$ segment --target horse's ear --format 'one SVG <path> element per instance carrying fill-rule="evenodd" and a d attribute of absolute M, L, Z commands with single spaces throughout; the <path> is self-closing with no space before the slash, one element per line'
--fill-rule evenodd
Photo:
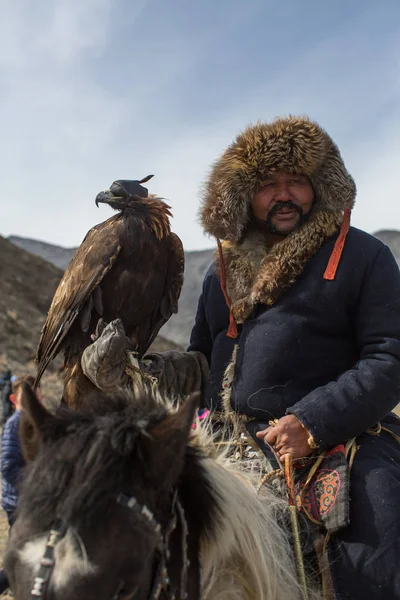
<path fill-rule="evenodd" d="M 161 422 L 152 428 L 149 432 L 154 444 L 156 443 L 157 449 L 154 455 L 154 459 L 153 463 L 158 474 L 159 480 L 164 482 L 167 486 L 172 485 L 177 479 L 182 468 L 189 436 L 195 416 L 196 410 L 200 402 L 200 393 L 193 393 L 187 399 L 179 408 L 176 412 L 169 415 Z"/>
<path fill-rule="evenodd" d="M 28 415 L 30 419 L 39 431 L 42 431 L 54 418 L 52 414 L 47 410 L 39 400 L 36 394 L 28 383 L 24 382 L 22 388 L 22 405 L 26 415 Z"/>
<path fill-rule="evenodd" d="M 191 428 L 194 421 L 195 413 L 200 401 L 200 393 L 193 393 L 183 402 L 176 412 L 170 414 L 162 421 L 151 429 L 149 433 L 153 439 L 160 443 L 167 444 L 169 448 L 183 444 L 186 446 Z"/>
<path fill-rule="evenodd" d="M 20 437 L 22 453 L 26 461 L 30 461 L 34 459 L 38 451 L 44 431 L 55 419 L 51 413 L 47 411 L 41 403 L 29 384 L 25 382 L 22 387 L 22 403 L 23 411 L 20 426 Z"/>

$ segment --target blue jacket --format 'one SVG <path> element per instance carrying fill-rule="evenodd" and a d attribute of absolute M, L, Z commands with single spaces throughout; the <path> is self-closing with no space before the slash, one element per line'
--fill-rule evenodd
<path fill-rule="evenodd" d="M 336 239 L 329 239 L 309 261 L 301 275 L 291 288 L 284 292 L 273 306 L 258 305 L 251 316 L 240 326 L 238 340 L 226 337 L 229 321 L 229 314 L 215 267 L 211 268 L 205 278 L 189 349 L 203 351 L 210 365 L 208 401 L 210 407 L 219 408 L 223 374 L 231 359 L 234 344 L 239 343 L 231 399 L 233 408 L 267 424 L 270 420 L 291 412 L 303 422 L 321 448 L 332 447 L 358 435 L 384 418 L 400 400 L 400 278 L 399 269 L 389 249 L 377 239 L 352 227 L 347 237 L 337 274 L 333 281 L 324 280 L 323 275 Z"/>
<path fill-rule="evenodd" d="M 21 412 L 17 410 L 8 420 L 4 426 L 2 438 L 1 470 L 2 480 L 2 506 L 10 519 L 15 511 L 18 500 L 18 486 L 24 462 L 21 451 L 19 436 L 19 427 Z"/>

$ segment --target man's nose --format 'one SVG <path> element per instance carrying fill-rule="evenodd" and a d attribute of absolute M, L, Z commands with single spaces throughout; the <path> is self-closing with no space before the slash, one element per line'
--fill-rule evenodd
<path fill-rule="evenodd" d="M 282 182 L 276 187 L 276 189 L 274 199 L 277 201 L 286 201 L 291 200 L 291 197 L 289 187 L 286 183 Z"/>

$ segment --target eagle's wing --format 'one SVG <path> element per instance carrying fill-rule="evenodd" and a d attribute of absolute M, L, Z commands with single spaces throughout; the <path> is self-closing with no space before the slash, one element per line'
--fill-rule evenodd
<path fill-rule="evenodd" d="M 93 227 L 87 234 L 71 260 L 59 284 L 52 301 L 45 324 L 42 329 L 36 359 L 39 364 L 36 381 L 37 385 L 48 364 L 59 352 L 61 344 L 87 299 L 113 265 L 121 249 L 119 241 L 120 220 L 117 215 Z"/>
<path fill-rule="evenodd" d="M 183 246 L 181 240 L 175 233 L 171 233 L 168 237 L 168 243 L 167 247 L 168 259 L 164 288 L 159 304 L 155 311 L 150 324 L 150 330 L 145 340 L 139 340 L 139 344 L 138 351 L 140 356 L 143 356 L 153 342 L 162 326 L 167 322 L 172 315 L 178 312 L 178 300 L 180 296 L 184 279 L 184 273 L 185 259 Z"/>
<path fill-rule="evenodd" d="M 167 320 L 174 314 L 178 313 L 178 302 L 182 289 L 184 278 L 184 273 L 185 259 L 183 246 L 181 240 L 175 233 L 171 233 L 168 239 L 170 248 L 169 255 L 170 259 L 168 265 L 167 275 L 163 297 L 160 306 L 160 311 L 163 317 Z"/>

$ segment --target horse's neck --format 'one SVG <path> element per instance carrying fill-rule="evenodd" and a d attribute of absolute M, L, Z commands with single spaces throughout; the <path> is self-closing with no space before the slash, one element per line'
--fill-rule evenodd
<path fill-rule="evenodd" d="M 206 600 L 292 600 L 299 600 L 302 596 L 296 578 L 291 549 L 287 534 L 277 523 L 277 516 L 285 512 L 286 504 L 272 493 L 266 493 L 262 499 L 258 498 L 254 481 L 251 475 L 235 473 L 225 465 L 211 459 L 205 459 L 206 473 L 219 506 L 218 517 L 210 526 L 210 535 L 203 535 L 201 542 L 201 565 L 203 594 Z M 316 593 L 314 600 L 321 597 Z"/>

